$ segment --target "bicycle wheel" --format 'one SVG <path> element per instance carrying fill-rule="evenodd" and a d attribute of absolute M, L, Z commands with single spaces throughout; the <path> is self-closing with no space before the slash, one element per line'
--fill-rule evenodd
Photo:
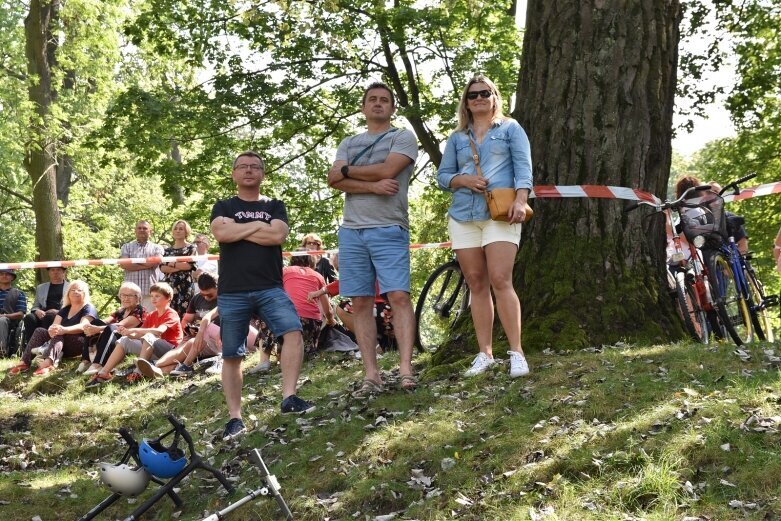
<path fill-rule="evenodd" d="M 416 346 L 421 353 L 425 350 L 434 351 L 446 340 L 455 323 L 466 311 L 469 305 L 469 292 L 458 263 L 454 260 L 437 268 L 428 279 L 423 288 L 416 304 L 415 315 L 417 323 Z"/>
<path fill-rule="evenodd" d="M 764 293 L 764 289 L 761 283 L 757 278 L 752 269 L 744 269 L 744 274 L 748 284 L 750 301 L 749 302 L 749 309 L 751 316 L 752 323 L 755 333 L 759 340 L 763 341 L 774 342 L 774 335 L 770 318 L 767 308 L 767 300 Z"/>
<path fill-rule="evenodd" d="M 753 330 L 748 305 L 738 289 L 736 277 L 728 260 L 722 253 L 716 252 L 710 259 L 709 275 L 719 317 L 723 325 L 736 345 L 752 342 L 753 338 Z"/>
<path fill-rule="evenodd" d="M 701 306 L 693 282 L 687 283 L 685 273 L 679 272 L 675 274 L 676 306 L 677 310 L 683 321 L 686 329 L 695 341 L 708 345 L 709 337 L 708 320 L 707 315 Z"/>

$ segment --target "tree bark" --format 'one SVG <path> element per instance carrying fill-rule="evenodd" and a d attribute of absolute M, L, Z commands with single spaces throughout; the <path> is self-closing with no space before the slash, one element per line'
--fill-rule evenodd
<path fill-rule="evenodd" d="M 176 207 L 183 205 L 185 202 L 185 198 L 184 191 L 181 185 L 175 182 L 171 184 L 170 194 L 172 205 Z M 173 138 L 171 140 L 171 149 L 170 156 L 172 160 L 176 165 L 181 166 L 182 162 L 181 153 L 177 139 Z"/>
<path fill-rule="evenodd" d="M 531 142 L 535 185 L 611 185 L 638 188 L 664 197 L 670 170 L 672 128 L 681 8 L 678 0 L 592 0 L 530 0 L 514 114 L 528 134 Z M 530 348 L 574 348 L 626 340 L 661 340 L 682 335 L 665 287 L 664 224 L 661 217 L 643 220 L 644 208 L 624 215 L 622 201 L 599 199 L 538 199 L 533 202 L 535 217 L 525 229 L 515 273 L 524 312 L 524 345 Z"/>
<path fill-rule="evenodd" d="M 53 71 L 56 66 L 56 55 L 58 40 L 53 30 L 60 8 L 60 2 L 56 0 L 45 2 L 38 0 L 30 0 L 29 13 L 25 20 L 26 54 L 28 65 L 29 98 L 35 107 L 34 114 L 30 123 L 30 134 L 26 146 L 24 165 L 31 179 L 33 187 L 33 207 L 36 219 L 36 229 L 35 234 L 39 260 L 55 260 L 63 257 L 60 213 L 57 204 L 57 158 L 55 142 L 47 127 L 54 95 L 53 80 Z"/>

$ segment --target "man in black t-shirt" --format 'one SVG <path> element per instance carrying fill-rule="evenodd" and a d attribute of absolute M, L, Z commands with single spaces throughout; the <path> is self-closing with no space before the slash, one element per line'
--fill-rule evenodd
<path fill-rule="evenodd" d="M 265 174 L 264 162 L 257 153 L 249 151 L 241 154 L 234 160 L 232 178 L 238 189 L 238 194 L 230 199 L 217 201 L 212 210 L 211 219 L 211 230 L 220 247 L 218 306 L 221 319 L 221 335 L 223 354 L 222 382 L 230 417 L 223 436 L 226 441 L 247 431 L 242 421 L 240 408 L 242 384 L 241 362 L 246 353 L 246 341 L 251 316 L 256 313 L 283 344 L 281 355 L 283 401 L 281 407 L 282 413 L 305 413 L 314 409 L 313 405 L 296 396 L 296 387 L 303 356 L 303 344 L 300 321 L 291 300 L 284 291 L 282 283 L 282 245 L 286 240 L 289 230 L 284 202 L 260 195 L 260 186 Z"/>

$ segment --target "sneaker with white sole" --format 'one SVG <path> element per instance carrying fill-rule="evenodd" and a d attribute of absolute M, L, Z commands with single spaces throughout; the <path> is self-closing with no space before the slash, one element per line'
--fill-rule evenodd
<path fill-rule="evenodd" d="M 291 395 L 284 399 L 281 404 L 281 414 L 297 414 L 301 415 L 306 414 L 315 410 L 317 406 L 307 401 L 302 399 L 295 395 Z"/>
<path fill-rule="evenodd" d="M 98 365 L 93 365 L 86 369 L 83 374 L 89 376 L 94 375 L 101 371 L 102 370 L 102 366 Z"/>
<path fill-rule="evenodd" d="M 207 368 L 205 372 L 209 374 L 215 374 L 220 375 L 222 371 L 223 359 L 221 358 L 220 357 L 217 361 L 208 368 Z"/>
<path fill-rule="evenodd" d="M 483 373 L 491 366 L 495 363 L 494 358 L 487 355 L 486 353 L 480 352 L 474 359 L 470 368 L 466 371 L 464 375 L 468 377 L 475 376 Z"/>
<path fill-rule="evenodd" d="M 83 373 L 91 366 L 91 362 L 88 360 L 82 360 L 76 370 L 77 373 Z"/>
<path fill-rule="evenodd" d="M 177 365 L 175 369 L 171 371 L 170 375 L 173 376 L 184 376 L 182 377 L 191 376 L 194 372 L 194 368 L 182 362 Z"/>
<path fill-rule="evenodd" d="M 139 372 L 146 377 L 152 379 L 164 376 L 163 371 L 151 362 L 143 358 L 139 358 L 136 362 L 136 366 Z"/>
<path fill-rule="evenodd" d="M 253 374 L 264 373 L 269 372 L 271 368 L 271 364 L 269 360 L 267 360 L 260 363 L 256 366 L 248 371 L 248 374 Z"/>
<path fill-rule="evenodd" d="M 507 351 L 510 356 L 510 377 L 515 378 L 527 375 L 530 371 L 528 364 L 523 354 L 518 352 L 512 351 Z"/>
<path fill-rule="evenodd" d="M 223 441 L 229 441 L 247 432 L 246 426 L 241 419 L 237 418 L 231 418 L 225 427 L 222 437 Z"/>

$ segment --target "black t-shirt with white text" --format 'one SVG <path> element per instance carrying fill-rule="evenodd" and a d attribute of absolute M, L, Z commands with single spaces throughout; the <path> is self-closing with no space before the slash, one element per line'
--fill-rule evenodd
<path fill-rule="evenodd" d="M 191 314 L 195 315 L 194 322 L 196 324 L 200 324 L 201 319 L 210 311 L 217 307 L 217 301 L 216 299 L 209 301 L 200 294 L 196 294 L 192 298 L 186 311 L 186 314 Z M 219 315 L 212 320 L 214 324 L 219 325 Z"/>
<path fill-rule="evenodd" d="M 282 245 L 264 246 L 245 240 L 241 240 L 230 243 L 220 243 L 219 281 L 218 294 L 262 290 L 277 287 L 282 288 Z M 219 217 L 227 217 L 238 223 L 247 223 L 257 221 L 268 223 L 276 219 L 281 220 L 287 224 L 287 214 L 283 201 L 263 197 L 260 201 L 245 201 L 235 196 L 230 199 L 217 201 L 212 210 L 211 221 Z"/>

